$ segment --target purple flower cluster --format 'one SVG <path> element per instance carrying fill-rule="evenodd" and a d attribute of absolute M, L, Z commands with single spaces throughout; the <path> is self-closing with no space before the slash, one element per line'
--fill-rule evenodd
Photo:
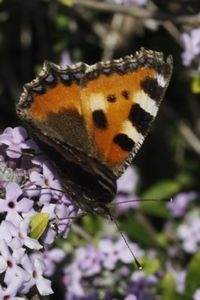
<path fill-rule="evenodd" d="M 198 288 L 193 295 L 193 300 L 200 300 L 200 288 Z"/>
<path fill-rule="evenodd" d="M 184 51 L 182 55 L 182 59 L 183 63 L 185 66 L 189 66 L 194 58 L 198 55 L 200 54 L 200 28 L 196 28 L 190 31 L 192 32 L 189 33 L 184 33 L 181 35 L 181 39 L 184 47 Z"/>
<path fill-rule="evenodd" d="M 71 226 L 71 219 L 68 217 L 76 215 L 77 208 L 63 195 L 62 188 L 59 182 L 55 177 L 48 162 L 45 157 L 39 154 L 39 150 L 33 141 L 29 139 L 25 129 L 21 127 L 7 128 L 0 136 L 0 244 L 0 271 L 2 280 L 0 284 L 0 299 L 10 299 L 18 295 L 27 294 L 33 286 L 36 286 L 40 295 L 48 295 L 53 293 L 51 286 L 51 281 L 45 277 L 53 274 L 55 266 L 64 256 L 64 252 L 59 249 L 48 250 L 50 246 L 54 241 L 57 234 L 62 236 L 66 236 Z"/>
<path fill-rule="evenodd" d="M 42 297 L 53 293 L 50 277 L 54 276 L 56 265 L 67 256 L 62 249 L 51 247 L 57 236 L 66 237 L 71 227 L 72 217 L 76 216 L 78 209 L 64 194 L 55 170 L 51 168 L 50 163 L 33 141 L 29 139 L 25 129 L 21 127 L 7 128 L 0 136 L 0 272 L 1 276 L 0 289 L 0 299 L 24 299 L 19 296 L 28 296 L 30 289 L 35 288 Z M 105 299 L 148 300 L 155 299 L 158 295 L 158 284 L 165 271 L 170 272 L 173 277 L 177 292 L 183 295 L 185 288 L 185 280 L 187 273 L 184 267 L 174 268 L 173 259 L 179 255 L 182 250 L 190 254 L 196 253 L 200 244 L 200 213 L 194 210 L 187 211 L 188 207 L 194 208 L 194 200 L 199 196 L 195 191 L 186 193 L 178 193 L 168 207 L 175 219 L 175 223 L 169 222 L 165 229 L 169 237 L 182 240 L 182 248 L 172 244 L 169 248 L 164 269 L 160 266 L 147 274 L 143 271 L 132 271 L 135 264 L 134 258 L 121 236 L 112 234 L 112 239 L 108 236 L 98 240 L 96 248 L 90 244 L 85 247 L 79 247 L 71 252 L 74 258 L 64 266 L 63 282 L 65 289 L 65 300 Z M 116 214 L 124 213 L 128 210 L 137 208 L 140 204 L 134 196 L 139 177 L 133 168 L 129 168 L 117 182 L 116 209 Z M 154 264 L 158 264 L 159 259 L 157 251 L 153 250 L 146 253 L 136 244 L 131 242 L 126 238 L 128 243 L 137 259 Z M 193 296 L 194 300 L 199 300 L 200 289 L 196 289 Z M 103 232 L 109 232 L 108 228 Z"/>
<path fill-rule="evenodd" d="M 130 209 L 134 209 L 138 208 L 140 204 L 138 196 L 135 195 L 135 191 L 139 181 L 139 177 L 136 171 L 133 167 L 129 167 L 126 171 L 117 181 L 117 192 L 115 201 L 116 203 L 116 215 L 117 215 L 128 212 Z"/>
<path fill-rule="evenodd" d="M 136 272 L 134 272 L 131 277 L 131 282 L 130 286 L 128 290 L 128 296 L 124 299 L 134 299 L 133 297 L 138 300 L 141 300 L 146 299 L 151 300 L 155 299 L 156 294 L 155 293 L 154 289 L 157 283 L 158 283 L 158 279 L 157 276 L 153 275 L 149 275 L 147 276 L 144 272 L 138 271 Z"/>
<path fill-rule="evenodd" d="M 182 217 L 184 216 L 189 205 L 197 196 L 197 193 L 195 192 L 183 192 L 185 193 L 180 193 L 178 194 L 172 199 L 173 201 L 167 203 L 167 206 L 171 213 L 173 217 Z"/>
<path fill-rule="evenodd" d="M 178 228 L 177 233 L 178 237 L 182 240 L 182 244 L 183 250 L 187 252 L 188 253 L 196 253 L 196 251 L 198 251 L 200 244 L 200 215 L 199 211 L 191 211 L 191 212 L 187 214 L 185 218 L 184 223 L 180 224 L 180 226 Z"/>
<path fill-rule="evenodd" d="M 57 235 L 66 237 L 71 226 L 72 217 L 76 215 L 78 210 L 63 193 L 62 188 L 56 175 L 56 171 L 52 169 L 50 163 L 37 146 L 28 136 L 26 130 L 20 126 L 15 128 L 7 128 L 0 136 L 0 212 L 1 216 L 0 231 L 0 269 L 3 280 L 0 286 L 0 291 L 2 298 L 28 294 L 31 288 L 36 286 L 40 295 L 48 295 L 53 293 L 50 280 L 46 278 L 53 275 L 56 264 L 60 262 L 66 254 L 60 249 L 50 249 L 50 245 L 54 242 Z M 115 242 L 105 239 L 100 241 L 98 250 L 91 246 L 77 249 L 74 262 L 65 269 L 65 283 L 71 282 L 67 287 L 67 298 L 75 292 L 76 296 L 85 295 L 85 288 L 82 284 L 83 278 L 91 278 L 105 270 L 111 272 L 119 262 L 128 264 L 133 263 L 133 257 L 122 239 Z M 138 177 L 133 169 L 129 168 L 125 174 L 118 181 L 118 191 L 116 199 L 119 203 L 118 208 L 119 213 L 138 206 L 138 202 L 131 202 L 133 192 L 138 181 Z M 134 253 L 139 257 L 144 254 L 136 245 L 132 245 Z M 124 276 L 129 273 L 128 267 L 120 271 Z M 128 202 L 127 206 L 121 206 L 124 201 Z M 10 284 L 14 280 L 16 284 Z"/>
<path fill-rule="evenodd" d="M 153 275 L 147 275 L 142 271 L 137 270 L 132 273 L 130 266 L 134 264 L 134 259 L 121 236 L 115 240 L 108 238 L 104 238 L 100 240 L 97 247 L 90 245 L 76 249 L 74 261 L 65 267 L 63 281 L 66 291 L 65 298 L 66 300 L 77 299 L 107 299 L 122 298 L 127 300 L 132 299 L 142 300 L 145 299 L 155 299 L 155 287 L 158 281 L 157 277 Z M 137 258 L 141 258 L 144 257 L 144 251 L 137 245 L 127 240 L 130 246 Z"/>

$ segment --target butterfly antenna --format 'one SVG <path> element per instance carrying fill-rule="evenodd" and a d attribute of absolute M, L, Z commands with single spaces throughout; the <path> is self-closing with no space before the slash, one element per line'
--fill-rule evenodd
<path fill-rule="evenodd" d="M 120 227 L 116 219 L 113 219 L 115 218 L 111 215 L 110 211 L 107 211 L 107 212 L 109 216 L 111 221 L 114 222 L 114 223 L 118 230 L 121 236 L 129 250 L 134 259 L 134 261 L 136 265 L 139 270 L 142 270 L 142 266 L 137 259 L 132 250 L 125 236 L 120 228 Z"/>
<path fill-rule="evenodd" d="M 149 202 L 155 201 L 170 202 L 168 201 L 173 202 L 173 199 L 171 198 L 158 198 L 160 199 L 156 198 L 158 199 L 154 198 L 147 198 L 141 199 L 137 198 L 139 199 L 132 199 L 121 201 L 117 201 L 114 203 L 119 204 L 123 204 L 135 202 L 141 201 L 140 202 L 144 201 L 146 202 L 150 201 Z"/>

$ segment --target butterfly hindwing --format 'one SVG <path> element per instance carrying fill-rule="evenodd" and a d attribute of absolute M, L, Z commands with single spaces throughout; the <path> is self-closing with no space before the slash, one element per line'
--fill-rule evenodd
<path fill-rule="evenodd" d="M 40 75 L 33 81 L 29 84 L 25 85 L 25 88 L 17 107 L 17 111 L 20 117 L 22 117 L 31 127 L 36 128 L 51 139 L 57 138 L 56 139 L 63 143 L 69 144 L 88 153 L 91 148 L 84 122 L 82 115 L 80 100 L 80 81 L 85 72 L 87 65 L 83 63 L 79 63 L 70 67 L 62 68 L 52 63 L 46 62 Z"/>
<path fill-rule="evenodd" d="M 41 74 L 33 81 L 29 84 L 25 85 L 24 91 L 17 106 L 17 113 L 28 125 L 32 134 L 37 140 L 42 149 L 51 158 L 63 184 L 63 187 L 68 196 L 75 200 L 84 211 L 93 212 L 97 210 L 102 212 L 102 206 L 112 201 L 116 192 L 116 177 L 110 170 L 92 155 L 93 149 L 90 142 L 82 114 L 80 102 L 80 80 L 84 73 L 86 65 L 81 63 L 62 69 L 51 63 L 45 63 Z"/>

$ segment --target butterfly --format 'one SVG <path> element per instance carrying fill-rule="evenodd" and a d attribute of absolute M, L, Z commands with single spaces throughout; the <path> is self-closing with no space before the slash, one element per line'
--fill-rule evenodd
<path fill-rule="evenodd" d="M 168 56 L 165 62 L 162 53 L 142 48 L 135 55 L 125 56 L 124 58 L 88 65 L 82 62 L 63 68 L 50 62 L 45 62 L 42 70 L 38 77 L 30 83 L 24 86 L 24 90 L 17 105 L 17 114 L 27 124 L 33 135 L 55 163 L 61 179 L 63 187 L 67 195 L 78 204 L 84 211 L 104 215 L 108 213 L 107 206 L 114 198 L 116 193 L 116 181 L 125 170 L 132 162 L 137 152 L 143 143 L 152 123 L 155 118 L 171 77 L 173 65 L 172 57 Z"/>

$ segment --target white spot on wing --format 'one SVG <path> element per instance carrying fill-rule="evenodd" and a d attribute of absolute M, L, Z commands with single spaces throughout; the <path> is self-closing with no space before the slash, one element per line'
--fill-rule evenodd
<path fill-rule="evenodd" d="M 133 103 L 136 103 L 140 105 L 140 107 L 154 117 L 156 116 L 158 111 L 158 107 L 156 101 L 155 101 L 148 96 L 144 91 L 140 91 L 135 94 L 133 94 L 133 100 L 132 98 Z"/>
<path fill-rule="evenodd" d="M 90 96 L 89 102 L 90 104 L 90 108 L 92 112 L 96 111 L 97 110 L 104 110 L 102 111 L 106 112 L 108 108 L 108 105 L 104 98 L 104 97 L 103 93 L 92 93 Z"/>
<path fill-rule="evenodd" d="M 163 75 L 159 74 L 157 74 L 156 77 L 157 81 L 159 86 L 163 88 L 166 86 L 167 82 Z"/>
<path fill-rule="evenodd" d="M 137 130 L 132 124 L 131 122 L 127 120 L 128 121 L 124 121 L 120 130 L 120 133 L 124 133 L 125 134 L 136 143 L 142 144 L 143 140 L 144 140 L 144 136 L 140 133 Z"/>

